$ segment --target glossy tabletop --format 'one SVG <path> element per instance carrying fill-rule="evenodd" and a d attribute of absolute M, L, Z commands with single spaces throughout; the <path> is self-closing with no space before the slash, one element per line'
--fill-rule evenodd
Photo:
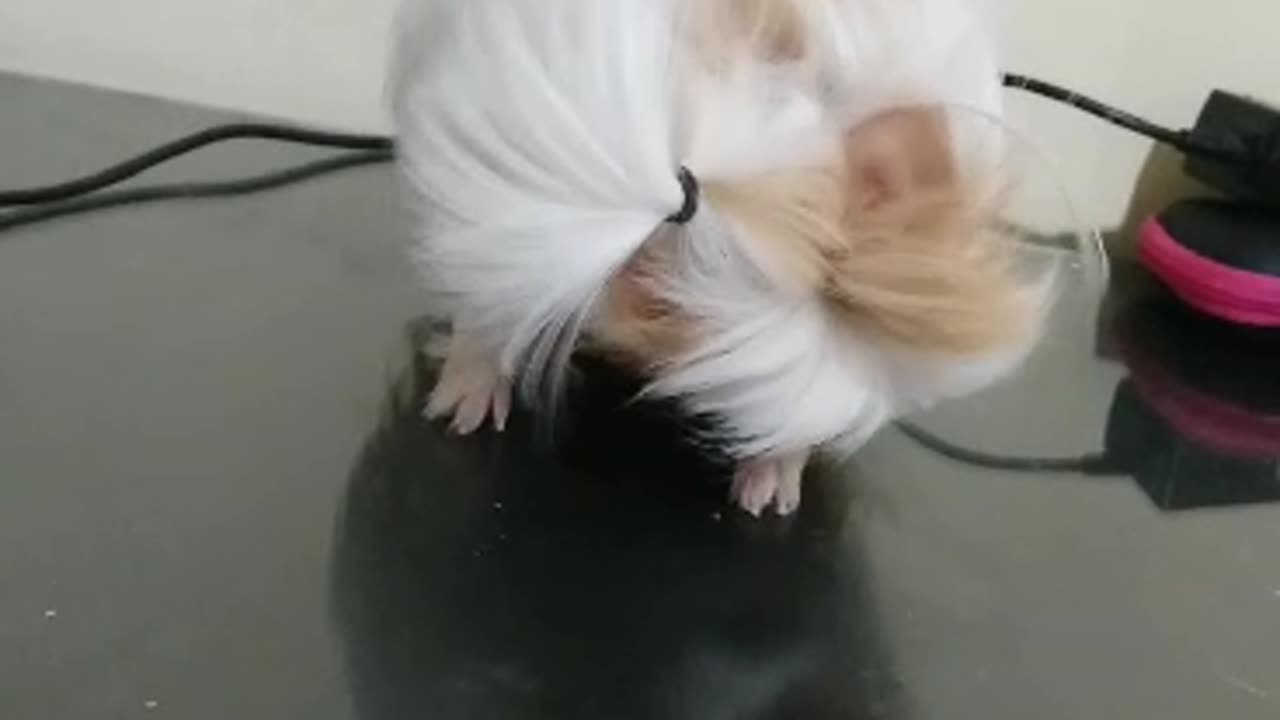
<path fill-rule="evenodd" d="M 574 422 L 550 446 L 520 417 L 509 434 L 456 441 L 419 417 L 430 368 L 414 353 L 423 298 L 405 258 L 407 228 L 391 169 L 377 166 L 253 197 L 125 209 L 0 235 L 0 717 L 16 720 L 111 720 L 127 718 L 368 720 L 525 718 L 582 719 L 1191 720 L 1280 718 L 1280 505 L 1280 398 L 1280 345 L 1273 336 L 1228 331 L 1186 314 L 1157 292 L 1071 288 L 1046 343 L 1023 373 L 1002 387 L 917 419 L 927 438 L 888 429 L 845 467 L 815 469 L 798 518 L 757 522 L 726 507 L 723 470 L 685 450 L 665 409 L 628 406 L 626 382 L 595 371 L 572 401 Z M 227 116 L 155 101 L 0 75 L 0 188 L 30 185 L 80 174 Z M 313 158 L 317 151 L 246 142 L 207 151 L 149 176 L 150 180 L 231 178 Z M 1017 471 L 989 468 L 1036 458 L 1060 460 Z"/>

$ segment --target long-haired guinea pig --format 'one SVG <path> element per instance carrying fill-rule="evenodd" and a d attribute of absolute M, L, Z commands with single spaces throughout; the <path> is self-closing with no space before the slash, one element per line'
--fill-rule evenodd
<path fill-rule="evenodd" d="M 550 413 L 574 353 L 589 348 L 649 380 L 645 395 L 677 400 L 692 415 L 716 418 L 713 440 L 738 460 L 732 499 L 749 513 L 793 513 L 800 501 L 801 473 L 814 452 L 850 453 L 892 418 L 942 399 L 974 391 L 1011 372 L 1040 335 L 1051 284 L 1020 269 L 1011 240 L 990 229 L 1008 189 L 1001 177 L 1000 80 L 990 40 L 964 0 L 417 0 L 405 11 L 392 86 L 401 165 L 419 223 L 415 257 L 452 332 L 442 374 L 427 411 L 466 435 L 490 421 L 503 429 L 515 388 Z"/>

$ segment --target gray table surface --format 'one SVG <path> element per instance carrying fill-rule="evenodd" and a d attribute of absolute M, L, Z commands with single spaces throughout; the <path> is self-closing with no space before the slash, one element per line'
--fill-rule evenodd
<path fill-rule="evenodd" d="M 40 720 L 139 718 L 686 718 L 1155 719 L 1280 718 L 1280 510 L 1265 504 L 1165 513 L 1131 480 L 1000 473 L 953 463 L 888 430 L 839 472 L 828 472 L 797 522 L 753 524 L 701 492 L 643 491 L 641 460 L 576 467 L 513 437 L 454 443 L 415 418 L 411 405 L 424 380 L 413 375 L 405 338 L 421 298 L 404 257 L 405 222 L 391 171 L 380 166 L 248 198 L 121 210 L 0 235 L 0 718 Z M 944 407 L 921 421 L 951 441 L 988 452 L 1067 457 L 1100 449 L 1125 364 L 1099 357 L 1097 293 L 1077 288 L 1065 297 L 1049 341 L 1022 375 L 999 389 Z M 82 173 L 227 116 L 157 101 L 0 75 L 0 187 L 33 185 Z M 245 142 L 183 160 L 150 176 L 157 179 L 230 177 L 316 155 L 314 151 Z"/>

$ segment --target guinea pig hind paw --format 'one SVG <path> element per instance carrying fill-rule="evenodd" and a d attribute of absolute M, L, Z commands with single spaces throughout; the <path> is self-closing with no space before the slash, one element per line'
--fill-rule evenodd
<path fill-rule="evenodd" d="M 424 413 L 427 418 L 434 420 L 451 417 L 450 432 L 462 436 L 471 435 L 478 431 L 491 416 L 494 428 L 501 432 L 505 430 L 511 410 L 512 400 L 512 384 L 510 379 L 502 376 L 494 367 L 483 364 L 462 366 L 447 363 L 429 399 Z"/>
<path fill-rule="evenodd" d="M 743 462 L 738 467 L 731 490 L 731 500 L 742 509 L 757 518 L 762 517 L 765 511 L 771 507 L 781 516 L 790 516 L 799 509 L 801 496 L 801 480 L 804 464 L 804 458 L 760 458 Z"/>

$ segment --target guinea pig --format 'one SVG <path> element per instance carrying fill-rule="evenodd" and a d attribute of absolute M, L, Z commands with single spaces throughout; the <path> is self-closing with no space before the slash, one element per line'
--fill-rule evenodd
<path fill-rule="evenodd" d="M 677 401 L 692 415 L 716 419 L 709 438 L 738 461 L 731 499 L 749 514 L 792 514 L 800 504 L 802 471 L 814 453 L 849 454 L 897 416 L 982 388 L 1013 371 L 1039 340 L 1053 280 L 1024 272 L 1014 242 L 994 229 L 1008 186 L 1002 174 L 1000 79 L 992 41 L 965 0 L 416 0 L 404 12 L 391 90 L 399 157 L 417 227 L 414 256 L 438 311 L 452 328 L 441 375 L 426 412 L 468 435 L 490 421 L 503 430 L 515 391 L 551 416 L 575 354 L 589 349 L 646 379 L 645 396 Z"/>

